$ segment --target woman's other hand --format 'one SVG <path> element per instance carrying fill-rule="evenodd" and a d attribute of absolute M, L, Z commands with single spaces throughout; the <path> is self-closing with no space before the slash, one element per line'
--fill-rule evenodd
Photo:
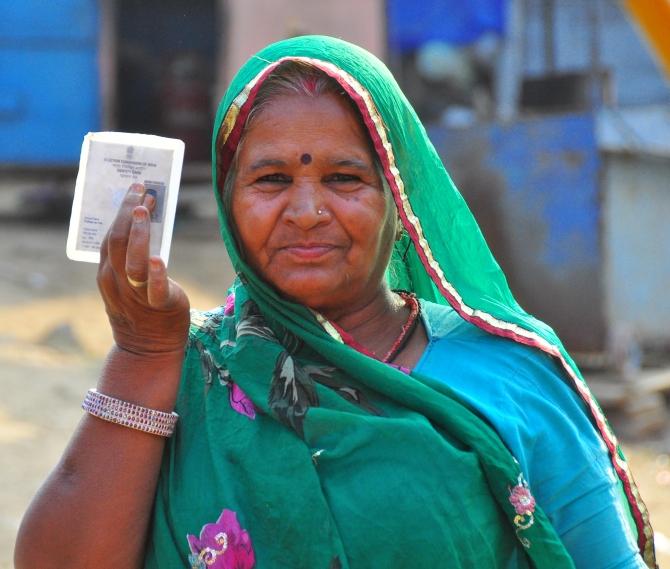
<path fill-rule="evenodd" d="M 189 301 L 182 288 L 168 276 L 164 262 L 158 256 L 150 256 L 150 213 L 155 204 L 154 196 L 145 192 L 143 184 L 133 184 L 128 191 L 112 224 L 101 246 L 101 256 L 97 280 L 113 332 L 114 340 L 119 348 L 138 355 L 182 352 L 187 338 L 189 323 Z"/>

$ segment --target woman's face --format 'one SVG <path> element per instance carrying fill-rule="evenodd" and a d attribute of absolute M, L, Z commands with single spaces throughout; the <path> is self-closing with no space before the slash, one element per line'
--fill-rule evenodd
<path fill-rule="evenodd" d="M 383 190 L 364 131 L 347 103 L 334 95 L 324 95 L 314 98 L 296 95 L 279 97 L 270 102 L 253 120 L 238 151 L 237 173 L 232 196 L 232 214 L 246 260 L 256 272 L 288 298 L 327 314 L 345 312 L 368 303 L 382 290 L 383 275 L 390 256 L 395 230 L 395 206 Z"/>

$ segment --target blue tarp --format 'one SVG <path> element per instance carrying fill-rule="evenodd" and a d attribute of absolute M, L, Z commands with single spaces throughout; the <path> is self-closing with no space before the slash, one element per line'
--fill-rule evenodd
<path fill-rule="evenodd" d="M 98 61 L 99 9 L 98 0 L 11 0 L 0 22 L 0 164 L 23 165 L 71 165 L 77 163 L 83 137 L 89 131 L 100 130 L 101 120 L 100 86 Z"/>
<path fill-rule="evenodd" d="M 437 40 L 456 45 L 470 44 L 487 32 L 502 34 L 504 30 L 504 17 L 507 0 L 387 0 L 388 33 L 389 45 L 392 51 L 401 52 L 413 51 L 428 41 Z"/>

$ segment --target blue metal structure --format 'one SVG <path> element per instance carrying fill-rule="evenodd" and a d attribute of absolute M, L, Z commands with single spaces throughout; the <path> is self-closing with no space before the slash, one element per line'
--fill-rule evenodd
<path fill-rule="evenodd" d="M 480 125 L 467 129 L 431 128 L 428 133 L 478 220 L 494 254 L 507 274 L 512 289 L 524 308 L 551 324 L 570 349 L 582 352 L 599 352 L 605 348 L 606 327 L 602 277 L 603 257 L 601 238 L 600 157 L 596 135 L 596 120 L 592 113 L 532 117 L 506 125 Z"/>
<path fill-rule="evenodd" d="M 506 0 L 470 0 L 466 2 L 459 0 L 387 0 L 388 38 L 390 48 L 395 51 L 404 52 L 413 50 L 430 41 L 440 41 L 455 45 L 469 44 L 475 41 L 483 34 L 492 32 L 501 35 L 504 30 L 504 15 Z"/>
<path fill-rule="evenodd" d="M 98 57 L 99 53 L 98 40 L 100 21 L 99 5 L 96 0 L 15 0 L 4 3 L 3 15 L 0 19 L 0 164 L 25 166 L 38 165 L 73 165 L 77 163 L 83 136 L 89 131 L 101 130 L 101 102 Z"/>

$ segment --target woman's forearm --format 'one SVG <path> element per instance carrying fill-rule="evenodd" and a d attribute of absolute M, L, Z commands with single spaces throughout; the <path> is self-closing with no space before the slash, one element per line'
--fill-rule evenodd
<path fill-rule="evenodd" d="M 61 460 L 34 499 L 22 522 L 16 545 L 15 564 L 17 569 L 63 567 L 130 568 L 141 567 L 154 495 L 165 439 L 87 415 L 82 420 Z M 110 354 L 98 385 L 98 392 L 161 411 L 172 411 L 176 400 L 183 358 L 183 352 L 142 357 L 115 348 Z"/>

